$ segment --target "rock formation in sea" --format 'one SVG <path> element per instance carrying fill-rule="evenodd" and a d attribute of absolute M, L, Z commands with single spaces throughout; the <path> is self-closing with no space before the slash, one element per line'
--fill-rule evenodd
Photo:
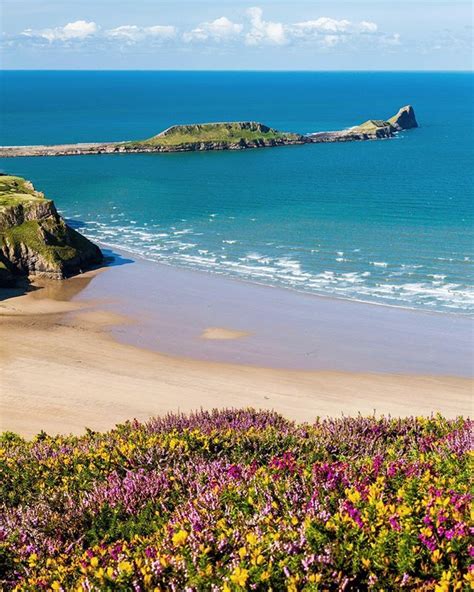
<path fill-rule="evenodd" d="M 388 120 L 389 122 L 397 131 L 407 129 L 417 128 L 418 124 L 416 119 L 414 110 L 412 106 L 408 105 L 400 109 L 397 114 L 392 117 Z"/>
<path fill-rule="evenodd" d="M 45 156 L 132 153 L 204 151 L 219 150 L 233 150 L 290 145 L 382 139 L 391 137 L 401 130 L 418 127 L 413 108 L 409 105 L 400 109 L 396 115 L 387 120 L 369 120 L 362 124 L 338 131 L 330 131 L 305 134 L 280 131 L 255 121 L 207 123 L 183 125 L 174 125 L 160 133 L 147 139 L 122 142 L 67 144 L 51 146 L 0 146 L 0 157 L 31 156 Z"/>
<path fill-rule="evenodd" d="M 400 108 L 397 114 L 387 120 L 369 120 L 359 125 L 339 131 L 325 132 L 319 132 L 306 136 L 311 143 L 340 142 L 381 139 L 393 137 L 397 133 L 405 129 L 409 129 L 418 127 L 413 107 L 410 105 Z"/>
<path fill-rule="evenodd" d="M 56 279 L 62 279 L 81 272 L 101 262 L 103 257 L 99 248 L 67 224 L 58 213 L 52 200 L 46 199 L 42 193 L 35 190 L 30 182 L 20 177 L 5 175 L 0 175 L 0 286 L 6 287 L 14 284 L 15 278 L 23 276 L 38 276 Z"/>

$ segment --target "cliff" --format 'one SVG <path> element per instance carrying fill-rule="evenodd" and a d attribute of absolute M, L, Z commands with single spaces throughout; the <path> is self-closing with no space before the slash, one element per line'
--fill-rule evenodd
<path fill-rule="evenodd" d="M 279 131 L 257 122 L 223 122 L 221 123 L 209 123 L 172 126 L 159 134 L 146 140 L 128 143 L 128 147 L 148 146 L 162 149 L 163 152 L 170 148 L 175 151 L 194 150 L 227 149 L 236 149 L 287 144 L 304 143 L 304 137 L 298 134 Z"/>
<path fill-rule="evenodd" d="M 376 120 L 372 119 L 353 127 L 341 131 L 325 132 L 318 132 L 307 136 L 312 143 L 327 142 L 338 142 L 381 139 L 393 137 L 398 132 L 404 130 L 418 127 L 413 107 L 409 105 L 400 109 L 397 114 L 387 120 Z"/>
<path fill-rule="evenodd" d="M 369 120 L 362 124 L 344 130 L 320 132 L 305 135 L 277 130 L 260 123 L 251 121 L 210 123 L 182 125 L 175 125 L 148 139 L 123 142 L 68 144 L 52 146 L 0 146 L 0 157 L 33 156 L 52 156 L 102 154 L 200 151 L 221 150 L 239 150 L 251 148 L 271 147 L 312 143 L 339 142 L 380 139 L 391 137 L 401 130 L 417 127 L 413 106 L 406 106 L 388 120 Z"/>
<path fill-rule="evenodd" d="M 80 272 L 89 267 L 102 262 L 102 254 L 99 248 L 69 226 L 58 213 L 53 202 L 45 198 L 43 194 L 35 190 L 31 183 L 19 177 L 5 175 L 0 177 L 0 286 L 12 285 L 16 276 L 41 276 L 56 279 L 61 279 Z"/>
<path fill-rule="evenodd" d="M 418 124 L 416 119 L 414 110 L 412 106 L 408 105 L 400 109 L 397 114 L 388 120 L 391 125 L 396 129 L 399 130 L 417 128 Z"/>

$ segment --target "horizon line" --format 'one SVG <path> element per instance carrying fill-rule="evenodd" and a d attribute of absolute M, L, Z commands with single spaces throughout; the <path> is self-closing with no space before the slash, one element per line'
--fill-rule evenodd
<path fill-rule="evenodd" d="M 342 73 L 340 72 L 349 73 L 465 73 L 470 74 L 474 73 L 474 69 L 238 69 L 234 68 L 228 69 L 215 69 L 157 68 L 102 68 L 98 69 L 88 68 L 0 68 L 0 73 L 3 72 L 169 72 L 204 73 L 216 72 L 235 73 L 275 73 Z"/>

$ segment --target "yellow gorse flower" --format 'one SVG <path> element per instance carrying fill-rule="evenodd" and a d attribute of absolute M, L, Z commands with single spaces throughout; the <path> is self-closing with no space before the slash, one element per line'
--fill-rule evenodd
<path fill-rule="evenodd" d="M 184 545 L 188 537 L 188 534 L 185 530 L 181 529 L 173 535 L 172 540 L 172 541 L 175 546 L 180 546 Z"/>
<path fill-rule="evenodd" d="M 352 503 L 356 503 L 360 501 L 361 497 L 359 491 L 355 490 L 346 489 L 346 493 L 348 500 L 352 502 Z"/>
<path fill-rule="evenodd" d="M 133 571 L 133 567 L 131 563 L 127 561 L 120 561 L 118 565 L 118 569 L 125 574 L 130 575 Z"/>
<path fill-rule="evenodd" d="M 246 547 L 240 547 L 238 551 L 239 556 L 242 560 L 247 555 L 247 551 Z"/>
<path fill-rule="evenodd" d="M 257 536 L 253 533 L 249 533 L 246 537 L 246 540 L 249 544 L 253 546 L 257 544 L 258 540 Z"/>
<path fill-rule="evenodd" d="M 241 587 L 245 587 L 246 583 L 247 582 L 249 573 L 247 569 L 236 567 L 234 571 L 230 577 L 231 581 Z"/>

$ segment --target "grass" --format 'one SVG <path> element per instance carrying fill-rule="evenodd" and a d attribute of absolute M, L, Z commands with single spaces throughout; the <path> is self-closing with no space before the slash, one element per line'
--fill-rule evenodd
<path fill-rule="evenodd" d="M 17 251 L 25 247 L 31 252 L 35 253 L 45 260 L 49 266 L 60 271 L 62 263 L 72 259 L 77 256 L 77 250 L 72 246 L 66 244 L 68 230 L 65 224 L 54 219 L 47 219 L 40 222 L 36 220 L 31 220 L 7 229 L 2 232 L 4 242 Z"/>
<path fill-rule="evenodd" d="M 52 212 L 51 216 L 40 220 L 32 219 L 3 229 L 0 233 L 0 241 L 18 253 L 24 247 L 31 253 L 35 253 L 45 260 L 51 268 L 59 270 L 62 262 L 70 259 L 76 256 L 76 250 L 65 242 L 67 233 L 66 225 Z M 20 177 L 12 176 L 0 176 L 0 210 L 21 206 L 25 207 L 38 205 L 39 203 L 52 204 L 51 200 L 47 200 L 42 193 L 36 191 L 31 183 Z"/>
<path fill-rule="evenodd" d="M 65 268 L 65 264 L 91 249 L 91 242 L 73 229 L 67 226 L 63 219 L 57 214 L 52 201 L 45 198 L 43 194 L 35 190 L 31 183 L 20 177 L 12 176 L 0 176 L 0 246 L 4 246 L 5 257 L 10 256 L 14 259 L 11 262 L 13 268 L 19 267 L 21 272 L 25 271 L 28 265 L 27 261 L 35 266 L 35 270 L 62 276 Z"/>
<path fill-rule="evenodd" d="M 281 132 L 258 123 L 252 122 L 230 122 L 226 123 L 211 123 L 187 125 L 180 125 L 174 126 L 155 136 L 146 140 L 133 142 L 127 144 L 158 146 L 176 146 L 188 144 L 215 142 L 224 143 L 238 143 L 241 141 L 249 142 L 265 140 L 269 141 L 283 139 L 297 140 L 299 138 L 298 134 Z"/>
<path fill-rule="evenodd" d="M 372 131 L 385 127 L 389 127 L 390 125 L 391 124 L 387 121 L 381 120 L 369 120 L 357 126 L 356 127 L 357 130 L 366 131 Z"/>
<path fill-rule="evenodd" d="M 0 175 L 0 208 L 4 208 L 14 206 L 20 204 L 26 205 L 25 204 L 33 202 L 46 201 L 42 193 L 36 191 L 30 183 L 24 179 L 20 177 L 5 175 Z"/>

